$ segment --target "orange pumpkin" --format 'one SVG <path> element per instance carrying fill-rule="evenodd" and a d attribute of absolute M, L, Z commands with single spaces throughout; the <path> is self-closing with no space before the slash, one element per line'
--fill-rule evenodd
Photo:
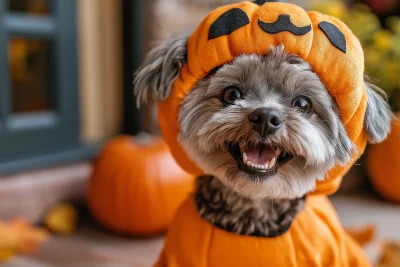
<path fill-rule="evenodd" d="M 391 132 L 387 139 L 382 143 L 370 146 L 366 158 L 366 166 L 370 180 L 373 186 L 380 195 L 389 200 L 400 203 L 400 120 L 398 119 L 393 122 Z"/>
<path fill-rule="evenodd" d="M 89 206 L 94 216 L 105 226 L 113 231 L 140 236 L 156 235 L 165 231 L 168 227 L 177 208 L 193 188 L 194 177 L 186 173 L 177 165 L 164 141 L 160 138 L 144 137 L 134 137 L 123 135 L 110 141 L 104 148 L 95 163 L 93 173 L 88 185 L 87 198 Z"/>
<path fill-rule="evenodd" d="M 221 230 L 201 218 L 195 208 L 193 196 L 189 197 L 177 213 L 168 233 L 165 246 L 155 266 L 187 267 L 236 266 L 326 266 L 337 267 L 370 266 L 361 248 L 344 230 L 334 209 L 325 195 L 336 192 L 343 176 L 364 151 L 367 141 L 363 124 L 367 101 L 366 89 L 363 81 L 364 67 L 363 53 L 360 43 L 345 24 L 336 18 L 312 11 L 308 12 L 297 6 L 290 4 L 258 0 L 253 2 L 247 1 L 220 7 L 209 13 L 190 37 L 187 44 L 187 60 L 172 88 L 170 96 L 159 104 L 159 122 L 164 137 L 178 163 L 186 170 L 194 174 L 202 174 L 202 170 L 190 159 L 182 148 L 178 140 L 180 104 L 199 79 L 203 79 L 212 69 L 231 61 L 237 56 L 243 54 L 267 54 L 271 46 L 283 44 L 287 52 L 299 56 L 309 63 L 313 70 L 325 85 L 327 90 L 335 99 L 341 114 L 341 118 L 350 138 L 356 146 L 359 153 L 355 153 L 351 162 L 345 166 L 335 166 L 327 175 L 326 179 L 317 183 L 316 191 L 308 195 L 304 210 L 299 213 L 286 233 L 276 238 L 267 238 L 237 235 Z"/>

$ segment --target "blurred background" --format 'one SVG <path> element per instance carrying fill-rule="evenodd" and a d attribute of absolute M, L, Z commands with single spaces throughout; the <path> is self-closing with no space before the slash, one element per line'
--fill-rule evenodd
<path fill-rule="evenodd" d="M 166 165 L 155 166 L 161 169 L 172 164 L 165 144 L 160 143 L 156 117 L 157 107 L 151 104 L 137 110 L 132 92 L 132 74 L 150 48 L 167 38 L 179 35 L 188 35 L 207 13 L 217 6 L 238 1 L 224 0 L 0 0 L 0 266 L 151 266 L 162 247 L 163 236 L 173 212 L 192 187 L 193 178 L 178 170 L 160 178 L 161 174 L 146 172 L 146 162 L 160 156 Z M 371 224 L 378 230 L 375 239 L 400 241 L 400 234 L 397 228 L 400 220 L 400 184 L 400 129 L 394 122 L 394 130 L 388 141 L 381 145 L 367 147 L 367 155 L 361 159 L 347 175 L 340 190 L 332 199 L 345 226 L 357 226 Z M 287 0 L 308 10 L 316 10 L 336 16 L 346 22 L 362 43 L 365 53 L 366 72 L 388 95 L 393 111 L 400 110 L 400 0 Z M 153 186 L 169 191 L 161 198 L 154 194 Z M 128 198 L 120 192 L 125 187 L 137 197 Z M 164 216 L 164 221 L 153 214 L 162 211 L 172 213 Z M 138 153 L 145 155 L 140 159 L 136 157 Z"/>

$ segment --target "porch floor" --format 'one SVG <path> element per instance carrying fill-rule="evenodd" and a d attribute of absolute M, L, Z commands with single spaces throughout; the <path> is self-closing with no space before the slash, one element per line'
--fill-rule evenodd
<path fill-rule="evenodd" d="M 34 255 L 17 257 L 1 266 L 10 267 L 51 267 L 55 266 L 60 267 L 88 267 L 92 266 L 99 267 L 145 267 L 150 266 L 154 262 L 162 247 L 164 237 L 160 237 L 149 239 L 131 239 L 124 237 L 120 237 L 113 235 L 90 223 L 87 223 L 80 228 L 75 235 L 67 237 L 55 236 L 47 243 Z M 400 206 L 388 203 L 371 196 L 360 195 L 352 196 L 337 195 L 331 198 L 345 226 L 361 226 L 370 223 L 376 223 L 378 227 L 377 239 L 381 239 L 400 240 L 400 231 L 398 231 L 398 225 L 400 221 Z M 373 258 L 374 254 L 369 256 Z"/>

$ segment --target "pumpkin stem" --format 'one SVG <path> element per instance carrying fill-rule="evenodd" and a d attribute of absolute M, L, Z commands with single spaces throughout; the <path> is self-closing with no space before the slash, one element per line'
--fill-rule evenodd
<path fill-rule="evenodd" d="M 155 138 L 152 134 L 145 132 L 140 132 L 134 136 L 133 137 L 134 142 L 138 145 L 145 146 L 151 145 L 155 139 Z"/>

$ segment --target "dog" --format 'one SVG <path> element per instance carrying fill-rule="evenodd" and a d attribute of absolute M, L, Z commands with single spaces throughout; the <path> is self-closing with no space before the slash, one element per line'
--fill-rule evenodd
<path fill-rule="evenodd" d="M 272 47 L 267 55 L 242 55 L 209 73 L 206 78 L 200 80 L 185 98 L 182 104 L 179 120 L 180 128 L 179 139 L 185 151 L 206 173 L 217 179 L 207 189 L 203 177 L 198 181 L 198 191 L 202 193 L 198 204 L 201 216 L 221 227 L 237 233 L 250 234 L 275 232 L 268 223 L 260 224 L 259 230 L 256 226 L 261 221 L 267 222 L 272 217 L 280 217 L 292 206 L 296 207 L 289 216 L 290 221 L 302 207 L 303 197 L 314 189 L 317 181 L 324 179 L 326 172 L 336 164 L 347 165 L 356 149 L 348 136 L 340 119 L 341 115 L 333 99 L 309 64 L 297 56 L 286 53 L 283 45 Z M 159 101 L 167 97 L 185 59 L 186 38 L 176 38 L 152 50 L 134 76 L 135 91 L 139 104 L 153 100 Z M 368 134 L 368 140 L 372 143 L 378 143 L 385 139 L 390 131 L 390 126 L 393 115 L 387 102 L 384 91 L 370 83 L 366 77 L 368 102 L 364 125 Z M 215 206 L 214 194 L 201 191 L 214 191 L 225 192 L 219 203 L 233 203 L 230 207 L 225 207 L 225 217 L 215 212 L 218 208 L 210 209 L 207 204 L 209 200 Z M 250 220 L 255 223 L 242 226 L 249 218 L 241 216 L 245 213 L 255 217 Z M 275 206 L 271 212 L 271 201 Z M 251 209 L 258 212 L 245 212 Z M 285 217 L 285 226 L 289 223 Z M 238 212 L 232 215 L 230 211 Z M 239 207 L 243 202 L 247 204 Z M 225 198 L 231 198 L 228 202 Z"/>
<path fill-rule="evenodd" d="M 315 190 L 317 182 L 325 179 L 328 172 L 336 165 L 347 166 L 358 151 L 345 129 L 337 103 L 310 64 L 297 55 L 288 53 L 285 44 L 271 46 L 265 54 L 243 54 L 236 56 L 233 60 L 215 68 L 197 82 L 184 97 L 179 110 L 179 143 L 190 159 L 204 171 L 205 175 L 199 177 L 196 184 L 195 203 L 198 214 L 212 225 L 234 234 L 263 237 L 275 237 L 286 233 L 298 213 L 304 208 L 306 196 Z M 187 37 L 172 39 L 152 50 L 134 75 L 134 91 L 139 105 L 151 101 L 162 102 L 170 96 L 172 87 L 187 59 Z M 366 77 L 365 84 L 368 99 L 363 124 L 369 143 L 378 143 L 385 139 L 389 133 L 394 116 L 387 102 L 385 93 Z"/>

